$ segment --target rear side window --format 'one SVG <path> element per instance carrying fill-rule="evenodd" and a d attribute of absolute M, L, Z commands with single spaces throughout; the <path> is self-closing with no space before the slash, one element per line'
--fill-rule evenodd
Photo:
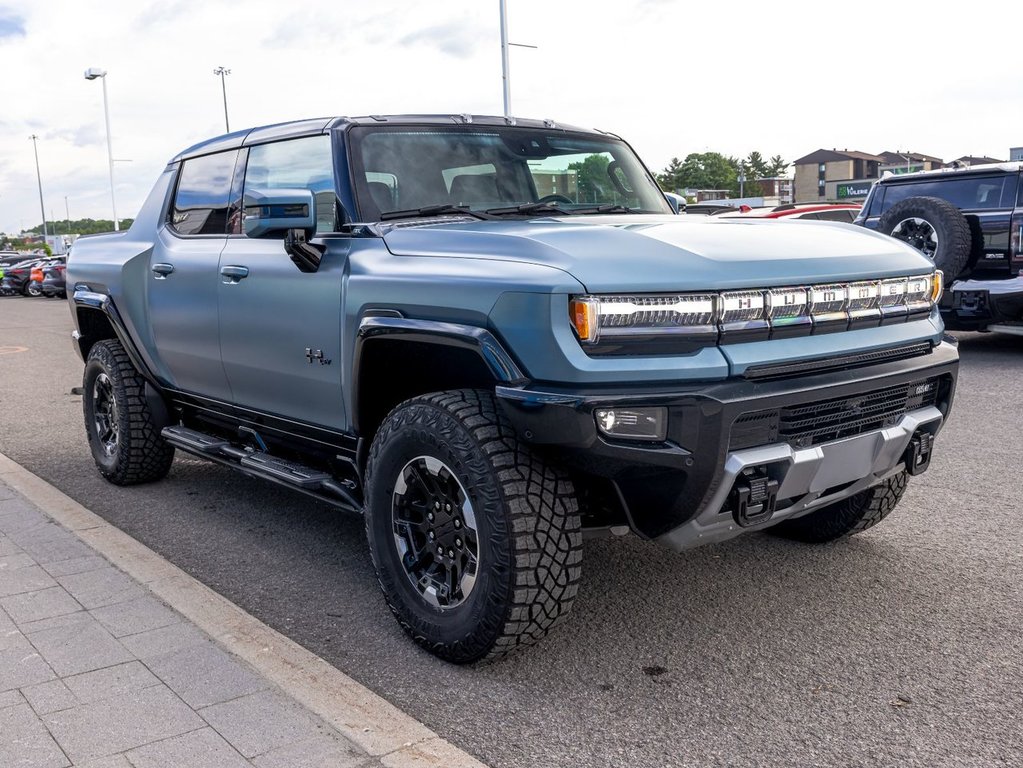
<path fill-rule="evenodd" d="M 883 185 L 885 194 L 881 210 L 881 214 L 897 203 L 910 197 L 927 196 L 936 197 L 946 200 L 961 209 L 970 210 L 994 209 L 1011 206 L 1012 185 L 1007 175 L 961 178 L 951 178 L 902 184 Z"/>
<path fill-rule="evenodd" d="M 237 150 L 187 159 L 182 164 L 171 212 L 170 226 L 181 235 L 222 235 L 226 233 L 232 179 L 237 154 Z"/>
<path fill-rule="evenodd" d="M 817 213 L 815 218 L 825 221 L 836 221 L 850 223 L 854 221 L 857 211 L 850 209 L 840 209 L 842 210 L 824 211 Z"/>
<path fill-rule="evenodd" d="M 245 191 L 252 189 L 291 189 L 306 188 L 313 192 L 316 210 L 317 232 L 332 232 L 337 230 L 336 212 L 336 200 L 330 135 L 319 135 L 250 147 L 245 178 Z"/>

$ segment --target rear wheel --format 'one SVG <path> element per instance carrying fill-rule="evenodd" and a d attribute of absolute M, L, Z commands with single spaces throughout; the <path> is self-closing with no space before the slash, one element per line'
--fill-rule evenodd
<path fill-rule="evenodd" d="M 33 297 L 38 297 L 42 295 L 42 290 L 40 284 L 36 281 L 30 280 L 26 285 L 25 291 L 26 295 Z"/>
<path fill-rule="evenodd" d="M 520 443 L 489 392 L 455 391 L 422 396 L 402 403 L 390 413 L 375 436 L 368 463 L 366 482 L 366 525 L 371 552 L 381 588 L 394 615 L 415 642 L 445 660 L 461 664 L 500 656 L 542 638 L 570 611 L 581 570 L 581 530 L 575 495 L 570 480 Z"/>
<path fill-rule="evenodd" d="M 169 470 L 174 456 L 174 448 L 165 442 L 154 420 L 145 396 L 145 382 L 134 368 L 120 343 L 114 339 L 95 343 L 89 353 L 83 379 L 83 409 L 88 442 L 98 469 L 105 478 L 114 484 L 127 485 L 149 482 L 163 478 Z"/>
<path fill-rule="evenodd" d="M 825 543 L 859 533 L 875 525 L 887 516 L 899 502 L 908 484 L 907 472 L 901 472 L 887 480 L 860 493 L 799 518 L 784 521 L 768 529 L 767 533 L 806 543 Z"/>

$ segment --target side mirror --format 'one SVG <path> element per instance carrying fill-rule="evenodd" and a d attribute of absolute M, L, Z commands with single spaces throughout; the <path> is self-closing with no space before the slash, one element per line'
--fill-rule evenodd
<path fill-rule="evenodd" d="M 310 236 L 316 230 L 316 211 L 313 193 L 307 188 L 266 189 L 254 189 L 246 191 L 243 201 L 243 230 L 248 237 L 261 237 L 271 233 L 296 229 L 306 231 Z"/>
<path fill-rule="evenodd" d="M 668 202 L 675 214 L 685 214 L 687 204 L 684 197 L 675 193 L 665 192 L 664 194 Z"/>

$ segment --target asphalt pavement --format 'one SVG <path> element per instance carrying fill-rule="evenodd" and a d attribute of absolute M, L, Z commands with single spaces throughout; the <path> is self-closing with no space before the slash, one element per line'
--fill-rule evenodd
<path fill-rule="evenodd" d="M 957 401 L 927 474 L 914 479 L 898 509 L 876 529 L 837 545 L 810 547 L 756 535 L 679 555 L 633 538 L 587 542 L 580 594 L 569 621 L 536 648 L 497 664 L 465 668 L 446 665 L 412 645 L 392 619 L 375 584 L 360 517 L 181 454 L 166 481 L 125 490 L 105 483 L 94 470 L 81 423 L 81 363 L 71 350 L 69 311 L 64 301 L 0 297 L 0 450 L 246 610 L 496 768 L 641 766 L 1019 766 L 1023 758 L 1023 531 L 1023 477 L 1018 470 L 1023 408 L 1023 338 L 960 333 L 963 363 Z"/>

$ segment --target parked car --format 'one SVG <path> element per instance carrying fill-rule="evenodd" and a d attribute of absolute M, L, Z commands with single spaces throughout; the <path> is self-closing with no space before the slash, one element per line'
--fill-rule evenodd
<path fill-rule="evenodd" d="M 66 297 L 66 283 L 65 279 L 66 263 L 65 258 L 59 258 L 52 261 L 42 268 L 42 274 L 41 289 L 44 296 L 51 297 L 58 297 L 62 298 Z"/>
<path fill-rule="evenodd" d="M 26 296 L 33 295 L 33 289 L 31 278 L 32 269 L 43 263 L 46 259 L 35 259 L 20 262 L 4 269 L 3 277 L 0 281 L 0 293 L 7 295 L 21 294 Z"/>
<path fill-rule="evenodd" d="M 462 663 L 498 657 L 539 640 L 570 612 L 581 574 L 584 533 L 633 532 L 677 551 L 761 530 L 819 544 L 868 529 L 894 509 L 912 476 L 924 471 L 952 402 L 959 362 L 936 311 L 942 276 L 927 259 L 904 243 L 850 226 L 805 227 L 674 214 L 649 171 L 625 142 L 612 134 L 533 120 L 480 116 L 381 116 L 301 121 L 243 131 L 195 145 L 171 159 L 128 232 L 79 238 L 68 263 L 76 346 L 84 361 L 83 406 L 88 443 L 100 475 L 119 486 L 155 481 L 168 474 L 176 448 L 363 514 L 371 555 L 387 604 L 414 641 L 445 660 Z M 573 163 L 593 170 L 584 202 L 565 192 L 545 193 Z"/>
<path fill-rule="evenodd" d="M 1011 162 L 888 176 L 875 183 L 855 223 L 908 242 L 942 269 L 950 286 L 941 303 L 942 316 L 949 329 L 999 331 L 1023 335 L 1023 185 L 1020 180 L 1023 163 Z"/>
<path fill-rule="evenodd" d="M 848 223 L 852 223 L 860 210 L 860 206 L 851 204 L 813 204 L 787 204 L 774 207 L 755 208 L 744 212 L 728 212 L 719 214 L 723 217 L 757 218 L 770 219 L 835 221 Z"/>

